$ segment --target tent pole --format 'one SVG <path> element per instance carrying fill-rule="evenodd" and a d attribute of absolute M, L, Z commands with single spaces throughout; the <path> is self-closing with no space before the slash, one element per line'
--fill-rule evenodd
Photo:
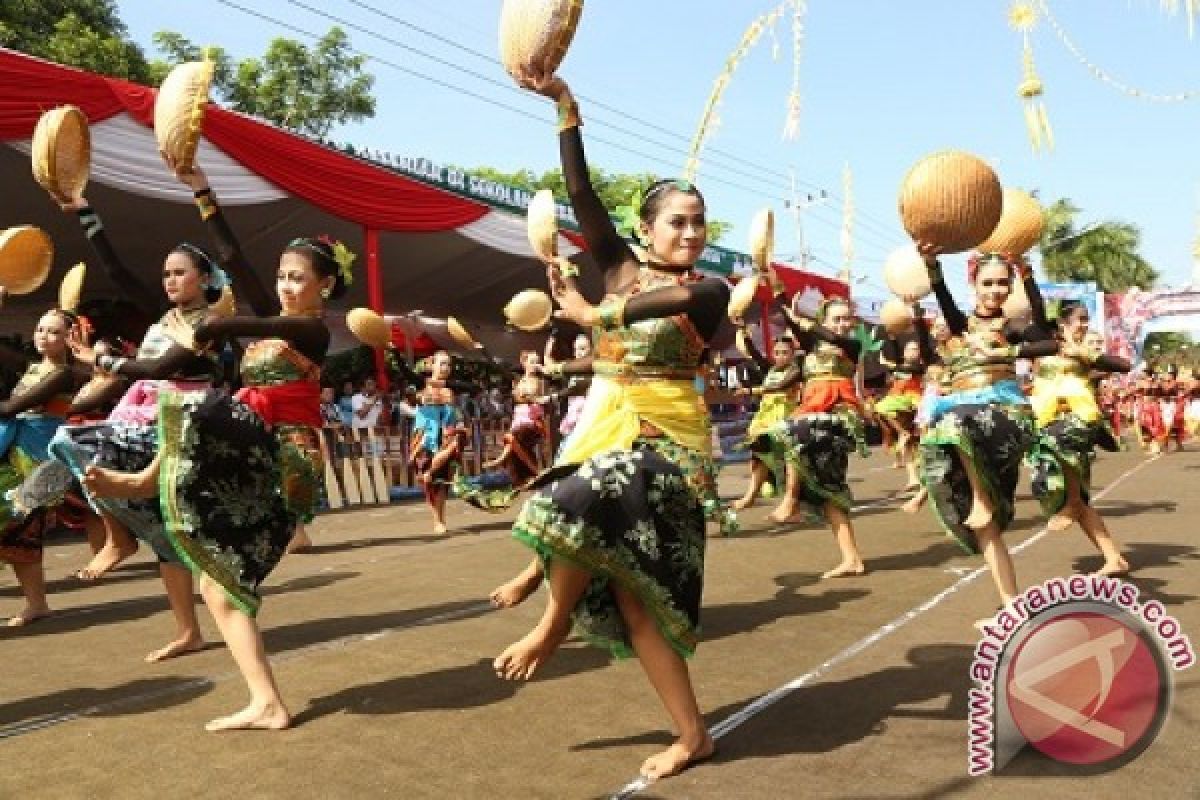
<path fill-rule="evenodd" d="M 371 309 L 381 315 L 385 313 L 382 279 L 379 262 L 379 233 L 377 229 L 364 225 L 363 231 L 366 254 L 368 304 Z M 386 356 L 382 350 L 376 349 L 374 355 L 377 383 L 380 391 L 386 392 L 389 386 Z"/>

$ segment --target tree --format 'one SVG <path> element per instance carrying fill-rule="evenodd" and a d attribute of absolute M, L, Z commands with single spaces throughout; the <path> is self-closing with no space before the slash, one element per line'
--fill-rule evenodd
<path fill-rule="evenodd" d="M 143 83 L 150 80 L 149 65 L 141 48 L 129 38 L 127 29 L 120 19 L 114 0 L 5 0 L 0 5 L 0 45 L 41 58 L 103 74 Z"/>
<path fill-rule="evenodd" d="M 635 194 L 643 192 L 660 177 L 650 173 L 612 173 L 596 167 L 591 167 L 590 172 L 592 184 L 606 209 L 615 215 L 618 210 L 630 204 Z M 539 175 L 533 171 L 526 169 L 515 172 L 506 172 L 487 166 L 463 169 L 470 175 L 532 192 L 549 188 L 559 201 L 565 203 L 569 202 L 564 175 L 561 169 L 551 169 Z M 708 240 L 712 243 L 716 243 L 733 228 L 732 224 L 722 220 L 710 220 Z"/>
<path fill-rule="evenodd" d="M 1121 292 L 1135 286 L 1144 289 L 1152 288 L 1159 274 L 1138 251 L 1140 244 L 1140 230 L 1131 223 L 1116 221 L 1102 222 L 1079 228 L 1076 221 L 1081 210 L 1064 197 L 1045 209 L 1045 223 L 1039 249 L 1046 274 L 1051 280 L 1069 282 L 1095 282 L 1102 292 Z"/>
<path fill-rule="evenodd" d="M 220 47 L 209 48 L 207 54 L 215 63 L 214 86 L 219 98 L 235 110 L 264 118 L 286 128 L 317 137 L 325 137 L 334 125 L 374 117 L 376 100 L 370 93 L 375 78 L 362 70 L 367 58 L 353 53 L 347 36 L 341 28 L 333 27 L 311 48 L 293 39 L 273 38 L 262 58 L 249 58 L 236 62 Z M 151 65 L 152 76 L 159 82 L 174 64 L 198 60 L 206 55 L 205 51 L 177 32 L 161 31 L 154 35 L 155 45 L 167 58 Z"/>

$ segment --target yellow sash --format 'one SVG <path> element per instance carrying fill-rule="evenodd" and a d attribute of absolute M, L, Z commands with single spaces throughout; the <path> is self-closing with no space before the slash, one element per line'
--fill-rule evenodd
<path fill-rule="evenodd" d="M 628 450 L 643 432 L 643 423 L 647 423 L 675 442 L 706 457 L 711 458 L 711 424 L 706 406 L 691 380 L 631 380 L 597 374 L 593 379 L 587 399 L 574 433 L 570 436 L 556 464 L 579 464 L 599 454 L 616 450 Z"/>

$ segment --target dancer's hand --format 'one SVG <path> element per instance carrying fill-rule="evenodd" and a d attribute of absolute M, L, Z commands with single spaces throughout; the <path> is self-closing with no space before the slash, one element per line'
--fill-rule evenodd
<path fill-rule="evenodd" d="M 943 248 L 939 245 L 929 242 L 919 240 L 916 244 L 918 252 L 922 257 L 928 269 L 934 269 L 939 267 L 939 256 L 943 253 Z"/>
<path fill-rule="evenodd" d="M 171 313 L 166 316 L 161 324 L 162 333 L 178 344 L 190 350 L 200 352 L 196 340 L 196 333 L 192 326 L 177 313 Z"/>
<path fill-rule="evenodd" d="M 569 320 L 585 328 L 591 328 L 596 322 L 596 308 L 588 302 L 578 290 L 575 280 L 564 275 L 557 261 L 548 264 L 547 275 L 552 297 L 560 308 L 555 314 L 556 318 Z"/>
<path fill-rule="evenodd" d="M 88 202 L 82 194 L 66 200 L 59 200 L 60 207 L 64 212 L 73 213 L 77 212 L 88 206 Z"/>
<path fill-rule="evenodd" d="M 519 69 L 516 75 L 514 76 L 519 86 L 556 101 L 565 94 L 569 93 L 569 88 L 565 81 L 556 74 L 545 70 L 542 66 L 529 65 Z"/>
<path fill-rule="evenodd" d="M 78 327 L 73 327 L 68 334 L 68 339 L 67 343 L 75 359 L 85 364 L 94 366 L 96 361 L 97 355 L 93 347 L 89 346 L 85 339 L 83 334 Z"/>
<path fill-rule="evenodd" d="M 199 163 L 194 161 L 190 169 L 184 170 L 174 158 L 165 152 L 160 150 L 160 154 L 169 168 L 181 182 L 196 192 L 205 190 L 210 188 L 208 180 Z"/>

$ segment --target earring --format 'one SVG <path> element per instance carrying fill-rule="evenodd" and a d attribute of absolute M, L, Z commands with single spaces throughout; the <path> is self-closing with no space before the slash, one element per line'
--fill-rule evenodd
<path fill-rule="evenodd" d="M 322 298 L 327 300 L 331 297 L 332 291 L 330 288 L 323 288 L 320 292 Z"/>

